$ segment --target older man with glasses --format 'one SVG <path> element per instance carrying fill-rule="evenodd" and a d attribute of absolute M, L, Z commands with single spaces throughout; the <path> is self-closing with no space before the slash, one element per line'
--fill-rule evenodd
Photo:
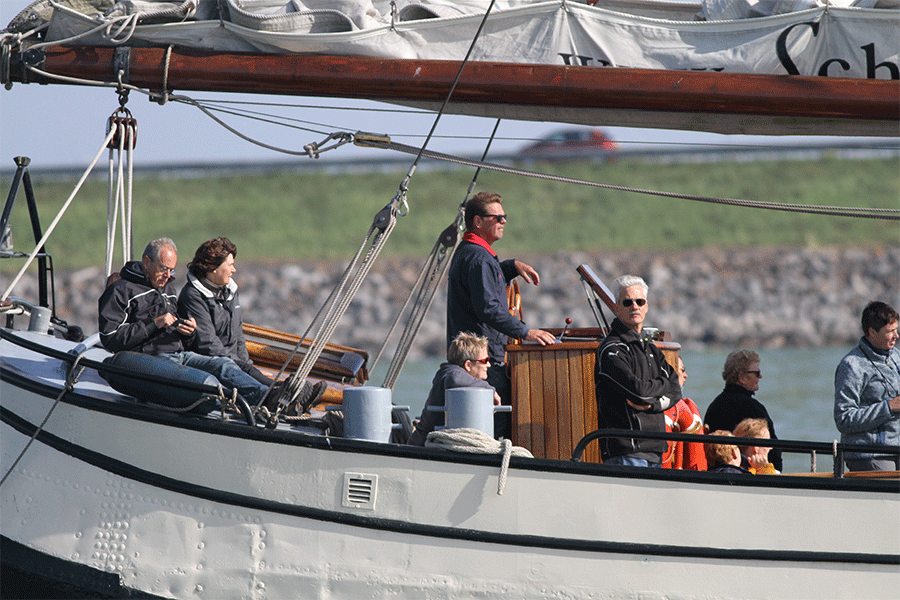
<path fill-rule="evenodd" d="M 467 201 L 465 211 L 466 232 L 451 261 L 448 277 L 447 316 L 447 346 L 462 332 L 474 333 L 486 337 L 491 364 L 486 379 L 498 391 L 504 405 L 511 405 L 511 388 L 505 362 L 505 348 L 509 338 L 519 338 L 545 345 L 553 342 L 556 338 L 550 332 L 529 328 L 509 311 L 507 296 L 507 285 L 520 274 L 527 283 L 539 284 L 539 275 L 535 269 L 523 262 L 513 259 L 501 261 L 491 245 L 502 238 L 508 214 L 504 214 L 500 195 L 492 192 L 480 192 Z M 500 413 L 495 416 L 495 437 L 509 437 L 511 432 L 509 413 Z"/>
<path fill-rule="evenodd" d="M 642 278 L 632 275 L 625 275 L 615 280 L 616 317 L 610 327 L 610 332 L 598 347 L 596 356 L 595 379 L 598 410 L 598 427 L 641 431 L 666 432 L 664 411 L 675 405 L 682 396 L 677 370 L 667 363 L 662 352 L 648 336 L 642 334 L 643 324 L 648 311 L 648 287 Z M 663 454 L 668 448 L 666 440 L 637 439 L 626 437 L 600 438 L 601 457 L 606 464 L 646 467 L 660 467 Z"/>
<path fill-rule="evenodd" d="M 141 261 L 127 262 L 120 272 L 120 278 L 109 285 L 99 299 L 99 328 L 101 344 L 110 352 L 131 351 L 160 356 L 189 367 L 213 374 L 223 385 L 235 388 L 251 404 L 259 403 L 269 388 L 243 371 L 232 359 L 222 356 L 205 356 L 186 350 L 194 345 L 196 323 L 193 318 L 180 319 L 176 316 L 178 292 L 173 282 L 177 260 L 177 248 L 170 238 L 160 238 L 149 243 L 145 249 Z"/>

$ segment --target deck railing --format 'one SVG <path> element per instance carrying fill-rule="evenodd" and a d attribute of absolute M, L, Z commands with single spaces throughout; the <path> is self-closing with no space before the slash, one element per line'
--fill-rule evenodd
<path fill-rule="evenodd" d="M 900 447 L 885 445 L 846 444 L 835 441 L 831 443 L 790 440 L 751 438 L 663 432 L 648 432 L 618 429 L 598 429 L 584 436 L 578 443 L 573 451 L 571 461 L 581 462 L 583 454 L 588 445 L 596 440 L 607 438 L 652 439 L 682 442 L 727 444 L 742 446 L 753 446 L 775 448 L 794 453 L 809 453 L 811 460 L 811 472 L 815 472 L 816 458 L 818 454 L 831 456 L 834 462 L 833 476 L 839 478 L 844 476 L 844 454 L 848 452 L 872 454 L 882 456 L 900 456 Z"/>

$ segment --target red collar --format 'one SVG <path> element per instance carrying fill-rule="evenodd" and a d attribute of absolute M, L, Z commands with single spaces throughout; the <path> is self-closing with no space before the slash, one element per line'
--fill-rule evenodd
<path fill-rule="evenodd" d="M 463 241 L 473 243 L 481 246 L 487 250 L 492 256 L 497 256 L 496 252 L 492 249 L 490 244 L 485 240 L 481 237 L 474 233 L 470 232 L 466 232 L 463 237 Z"/>

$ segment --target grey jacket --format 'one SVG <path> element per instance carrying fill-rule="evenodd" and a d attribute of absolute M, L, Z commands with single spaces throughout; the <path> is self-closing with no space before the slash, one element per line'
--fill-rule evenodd
<path fill-rule="evenodd" d="M 445 390 L 463 387 L 476 387 L 490 389 L 495 389 L 484 380 L 478 379 L 469 374 L 464 368 L 452 363 L 446 362 L 441 364 L 433 380 L 433 384 L 423 410 L 407 443 L 411 445 L 423 446 L 427 439 L 428 434 L 438 426 L 444 425 L 444 413 L 428 410 L 428 406 L 444 406 Z"/>
<path fill-rule="evenodd" d="M 232 359 L 245 371 L 253 366 L 247 350 L 242 328 L 242 317 L 237 285 L 232 279 L 227 286 L 215 291 L 189 273 L 187 282 L 182 289 L 178 299 L 178 314 L 184 317 L 193 317 L 196 322 L 196 353 L 209 356 L 226 356 Z"/>
<path fill-rule="evenodd" d="M 889 400 L 900 395 L 900 350 L 895 346 L 887 355 L 876 352 L 863 337 L 859 344 L 844 357 L 837 367 L 835 378 L 834 421 L 841 434 L 841 443 L 900 445 L 900 414 L 890 410 Z M 852 459 L 873 458 L 871 454 L 847 453 L 846 458 Z"/>

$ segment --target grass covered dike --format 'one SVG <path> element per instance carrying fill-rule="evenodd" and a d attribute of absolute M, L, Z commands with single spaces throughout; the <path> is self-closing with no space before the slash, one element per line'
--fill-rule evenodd
<path fill-rule="evenodd" d="M 504 256 L 553 254 L 583 251 L 676 250 L 713 246 L 900 244 L 897 222 L 813 215 L 716 205 L 482 171 L 476 190 L 498 190 L 510 219 L 498 250 Z M 186 179 L 140 177 L 139 166 L 134 186 L 134 242 L 137 255 L 148 240 L 165 235 L 174 239 L 181 250 L 180 266 L 184 266 L 200 243 L 214 236 L 227 236 L 239 246 L 239 263 L 279 263 L 315 260 L 348 260 L 357 251 L 376 213 L 393 198 L 406 170 L 389 173 L 341 174 L 284 172 L 265 175 Z M 794 204 L 895 208 L 900 207 L 900 171 L 897 158 L 852 161 L 827 158 L 815 161 L 793 161 L 662 165 L 629 160 L 603 164 L 576 162 L 561 165 L 537 164 L 532 170 L 609 184 L 686 194 Z M 411 180 L 408 193 L 409 215 L 400 218 L 383 255 L 425 258 L 441 231 L 451 223 L 472 177 L 472 169 L 455 168 L 443 171 L 419 170 Z M 87 182 L 46 245 L 58 270 L 102 265 L 105 250 L 107 190 L 106 181 Z M 30 170 L 42 224 L 46 228 L 73 189 L 75 182 L 43 181 L 39 169 Z M 29 253 L 33 246 L 24 193 L 20 191 L 11 220 L 16 250 Z M 0 261 L 2 273 L 16 272 L 22 265 L 19 260 Z M 6 194 L 11 181 L 2 180 Z"/>

